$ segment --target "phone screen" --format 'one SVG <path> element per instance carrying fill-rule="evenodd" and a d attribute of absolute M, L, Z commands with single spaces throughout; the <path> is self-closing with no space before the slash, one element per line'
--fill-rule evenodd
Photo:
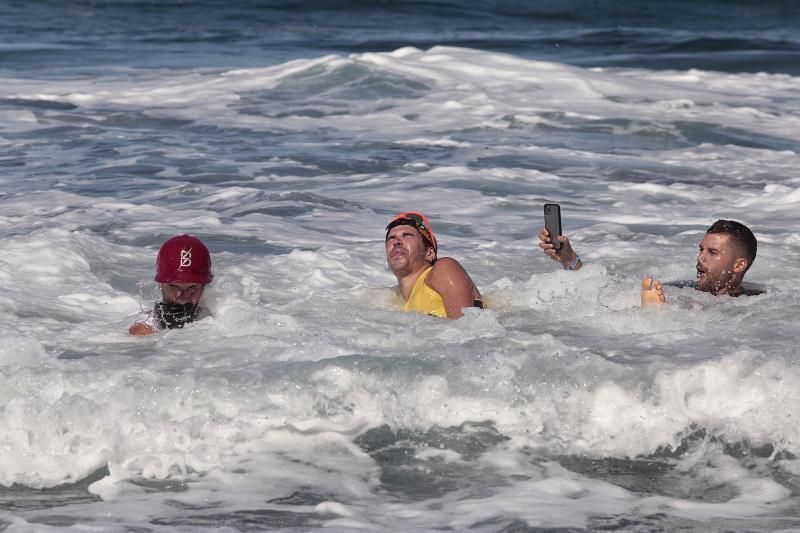
<path fill-rule="evenodd" d="M 562 235 L 562 231 L 560 211 L 560 207 L 558 204 L 548 203 L 544 205 L 544 215 L 545 227 L 549 234 L 550 241 L 556 250 L 560 250 L 561 246 L 561 242 L 556 238 Z"/>

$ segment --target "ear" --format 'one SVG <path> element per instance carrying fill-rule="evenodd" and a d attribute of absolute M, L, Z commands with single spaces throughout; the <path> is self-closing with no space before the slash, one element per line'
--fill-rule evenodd
<path fill-rule="evenodd" d="M 741 273 L 748 269 L 749 261 L 745 258 L 741 257 L 736 259 L 735 259 L 733 264 L 732 271 L 736 273 Z"/>
<path fill-rule="evenodd" d="M 433 247 L 431 246 L 427 246 L 426 249 L 426 261 L 431 262 L 433 262 L 436 258 L 436 253 Z"/>

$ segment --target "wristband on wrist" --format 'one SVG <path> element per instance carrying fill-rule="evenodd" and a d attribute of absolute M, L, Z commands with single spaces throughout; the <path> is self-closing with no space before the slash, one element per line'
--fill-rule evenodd
<path fill-rule="evenodd" d="M 566 269 L 571 270 L 575 270 L 577 265 L 581 261 L 580 257 L 576 254 L 575 258 L 566 268 Z"/>

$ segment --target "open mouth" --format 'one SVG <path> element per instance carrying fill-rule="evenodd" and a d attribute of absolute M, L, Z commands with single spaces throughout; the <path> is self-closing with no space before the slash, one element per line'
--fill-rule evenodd
<path fill-rule="evenodd" d="M 696 266 L 697 276 L 698 280 L 706 274 L 706 271 L 703 266 L 698 263 Z"/>

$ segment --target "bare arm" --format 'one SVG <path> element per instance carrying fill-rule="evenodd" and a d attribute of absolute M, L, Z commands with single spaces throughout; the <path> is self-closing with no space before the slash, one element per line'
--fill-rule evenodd
<path fill-rule="evenodd" d="M 479 294 L 467 272 L 457 261 L 449 257 L 445 257 L 437 260 L 432 271 L 424 281 L 427 285 L 441 295 L 448 318 L 455 319 L 463 316 L 463 307 L 472 307 L 475 299 L 475 294 Z"/>
<path fill-rule="evenodd" d="M 577 258 L 574 270 L 578 270 L 582 267 L 582 263 L 577 254 L 572 247 L 568 237 L 564 235 L 557 238 L 562 245 L 560 250 L 556 250 L 550 239 L 549 233 L 546 229 L 542 229 L 538 235 L 540 241 L 538 245 L 551 259 L 560 263 L 565 268 L 569 268 Z"/>

